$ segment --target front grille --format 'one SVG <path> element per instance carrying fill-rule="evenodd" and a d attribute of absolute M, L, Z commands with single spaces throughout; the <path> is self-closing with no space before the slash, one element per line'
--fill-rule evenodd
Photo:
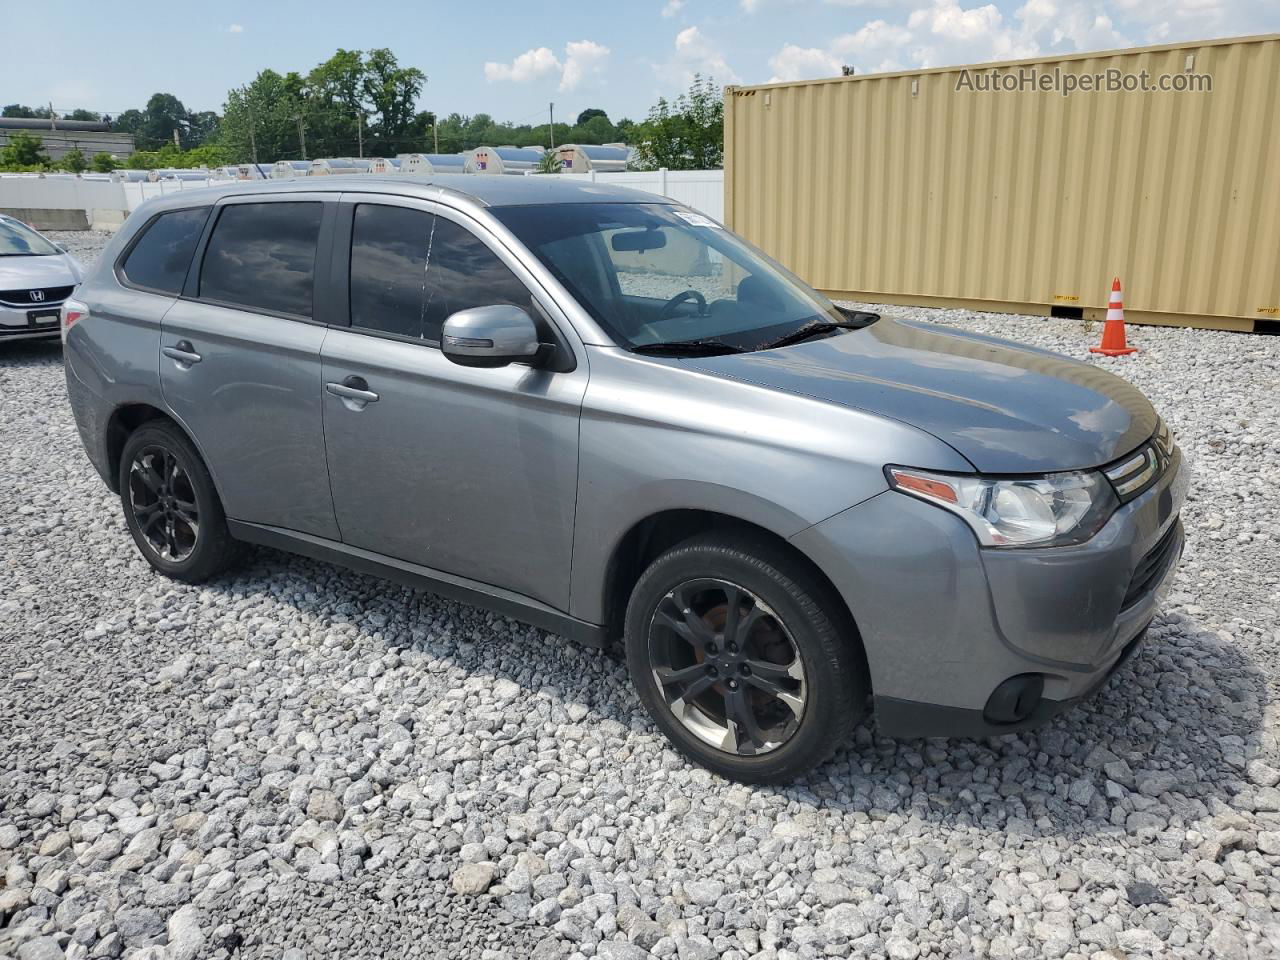
<path fill-rule="evenodd" d="M 1174 558 L 1173 554 L 1177 548 L 1179 523 L 1175 520 L 1158 542 L 1141 560 L 1134 572 L 1122 604 L 1122 610 L 1129 608 L 1145 597 L 1159 581 Z"/>
<path fill-rule="evenodd" d="M 9 290 L 0 291 L 0 301 L 9 306 L 22 307 L 34 307 L 55 306 L 61 304 L 72 292 L 75 286 L 62 286 L 60 287 Z"/>
<path fill-rule="evenodd" d="M 1138 449 L 1117 461 L 1101 469 L 1111 482 L 1121 503 L 1126 503 L 1140 495 L 1158 481 L 1167 469 L 1176 449 L 1172 435 L 1164 421 L 1159 420 L 1155 435 Z"/>

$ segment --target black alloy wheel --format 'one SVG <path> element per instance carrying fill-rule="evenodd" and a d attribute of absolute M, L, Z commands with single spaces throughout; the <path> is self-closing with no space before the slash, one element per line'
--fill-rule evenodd
<path fill-rule="evenodd" d="M 159 419 L 142 424 L 125 442 L 119 463 L 118 482 L 126 523 L 142 555 L 152 567 L 169 577 L 187 582 L 200 582 L 230 567 L 241 555 L 241 545 L 230 536 L 222 504 L 207 468 L 193 444 L 175 423 Z"/>
<path fill-rule="evenodd" d="M 634 586 L 626 613 L 624 635 L 629 671 L 641 701 L 659 728 L 690 759 L 725 777 L 749 783 L 785 783 L 826 760 L 846 739 L 865 708 L 869 692 L 866 663 L 857 629 L 839 597 L 804 558 L 780 543 L 748 531 L 724 531 L 696 536 L 655 557 Z"/>
<path fill-rule="evenodd" d="M 128 493 L 130 506 L 139 530 L 159 557 L 172 563 L 179 563 L 189 558 L 196 548 L 200 533 L 199 511 L 191 479 L 171 451 L 155 444 L 141 448 L 135 455 L 130 465 Z"/>

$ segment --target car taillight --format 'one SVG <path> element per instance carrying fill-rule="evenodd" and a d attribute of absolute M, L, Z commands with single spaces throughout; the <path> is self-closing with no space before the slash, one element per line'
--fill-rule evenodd
<path fill-rule="evenodd" d="M 89 308 L 84 303 L 69 299 L 64 302 L 61 311 L 61 338 L 65 345 L 69 330 L 83 319 L 89 316 Z"/>

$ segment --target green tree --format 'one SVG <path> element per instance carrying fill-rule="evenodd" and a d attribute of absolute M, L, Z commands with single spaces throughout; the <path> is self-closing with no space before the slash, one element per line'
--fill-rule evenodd
<path fill-rule="evenodd" d="M 102 115 L 96 112 L 83 109 L 75 109 L 65 118 L 74 121 L 86 121 L 97 122 L 102 120 Z"/>
<path fill-rule="evenodd" d="M 313 68 L 306 78 L 303 94 L 306 133 L 312 156 L 354 155 L 357 151 L 359 118 L 367 113 L 362 101 L 364 72 L 363 52 L 339 49 L 332 57 Z"/>
<path fill-rule="evenodd" d="M 90 166 L 93 171 L 100 173 L 110 173 L 120 165 L 110 153 L 104 152 L 99 152 L 94 154 L 90 161 Z"/>
<path fill-rule="evenodd" d="M 254 159 L 254 145 L 258 162 L 273 162 L 279 159 L 295 159 L 301 157 L 296 118 L 303 113 L 302 93 L 303 81 L 299 74 L 292 72 L 283 76 L 272 70 L 261 71 L 249 85 L 228 92 L 219 133 L 219 143 L 233 163 L 248 162 Z"/>
<path fill-rule="evenodd" d="M 537 166 L 537 173 L 542 174 L 559 174 L 563 169 L 556 151 L 548 150 L 541 157 Z"/>
<path fill-rule="evenodd" d="M 590 120 L 596 117 L 602 117 L 608 120 L 606 111 L 598 108 L 587 108 L 580 112 L 575 122 L 575 126 L 581 127 L 586 125 Z"/>
<path fill-rule="evenodd" d="M 146 147 L 154 149 L 166 142 L 171 144 L 176 130 L 181 144 L 188 138 L 189 127 L 188 111 L 176 96 L 166 93 L 155 93 L 149 99 L 143 114 L 144 118 L 137 135 Z"/>
<path fill-rule="evenodd" d="M 117 131 L 134 134 L 135 138 L 140 134 L 145 121 L 145 117 L 141 110 L 130 109 L 119 114 L 113 124 L 113 128 Z"/>
<path fill-rule="evenodd" d="M 405 138 L 415 118 L 417 100 L 427 79 L 422 71 L 413 67 L 400 67 L 396 58 L 389 49 L 379 48 L 370 51 L 364 64 L 362 88 L 374 118 L 370 127 L 374 145 L 372 155 L 395 155 L 401 140 Z"/>
<path fill-rule="evenodd" d="M 6 105 L 0 113 L 0 117 L 9 118 L 38 119 L 46 119 L 50 117 L 50 113 L 47 107 L 32 108 L 25 105 L 15 104 Z"/>
<path fill-rule="evenodd" d="M 15 132 L 10 136 L 8 145 L 0 150 L 0 167 L 12 170 L 37 170 L 48 169 L 51 164 L 48 156 L 43 150 L 43 138 L 24 132 Z"/>
<path fill-rule="evenodd" d="M 663 97 L 651 108 L 648 118 L 635 132 L 638 165 L 643 169 L 665 168 L 675 170 L 702 169 L 717 169 L 723 165 L 723 91 L 712 79 L 695 75 L 689 90 L 670 103 Z"/>
<path fill-rule="evenodd" d="M 201 111 L 188 115 L 188 148 L 197 148 L 215 142 L 219 133 L 220 118 L 215 111 Z"/>
<path fill-rule="evenodd" d="M 616 129 L 606 116 L 600 115 L 589 119 L 585 124 L 578 124 L 582 131 L 582 138 L 579 142 L 594 144 L 601 144 L 614 141 L 617 136 Z"/>
<path fill-rule="evenodd" d="M 60 168 L 68 172 L 79 173 L 85 171 L 88 167 L 88 163 L 82 151 L 77 148 L 73 148 L 63 155 L 59 163 Z"/>

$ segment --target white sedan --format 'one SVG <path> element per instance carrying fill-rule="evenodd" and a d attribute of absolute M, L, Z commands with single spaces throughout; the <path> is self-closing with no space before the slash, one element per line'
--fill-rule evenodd
<path fill-rule="evenodd" d="M 84 266 L 66 250 L 22 222 L 0 214 L 0 341 L 59 337 L 59 308 L 84 276 Z"/>

